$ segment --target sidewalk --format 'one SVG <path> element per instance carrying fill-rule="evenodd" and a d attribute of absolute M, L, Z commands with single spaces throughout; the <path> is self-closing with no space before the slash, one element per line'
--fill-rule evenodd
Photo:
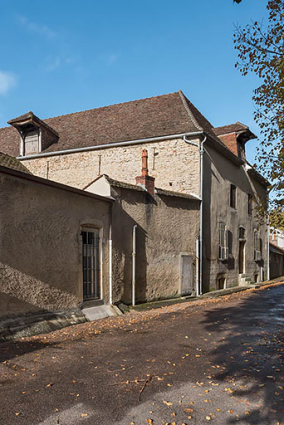
<path fill-rule="evenodd" d="M 259 288 L 263 286 L 269 285 L 273 283 L 284 281 L 284 276 L 271 280 L 263 282 L 259 282 L 255 284 L 252 284 L 244 286 L 237 286 L 229 288 L 213 291 L 208 292 L 199 296 L 200 297 L 193 296 L 189 296 L 179 297 L 175 298 L 144 303 L 138 304 L 135 306 L 130 306 L 120 305 L 118 306 L 124 314 L 129 311 L 146 311 L 176 304 L 187 302 L 195 302 L 202 299 L 211 298 L 215 298 L 227 295 L 234 293 L 245 291 L 249 289 Z"/>

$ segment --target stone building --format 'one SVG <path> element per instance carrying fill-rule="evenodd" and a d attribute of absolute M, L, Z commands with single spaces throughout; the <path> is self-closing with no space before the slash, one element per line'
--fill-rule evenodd
<path fill-rule="evenodd" d="M 35 313 L 76 309 L 91 293 L 102 299 L 109 300 L 109 282 L 108 278 L 109 262 L 109 248 L 110 210 L 114 200 L 32 175 L 18 160 L 0 152 L 0 189 L 1 195 L 0 214 L 0 317 L 24 315 L 28 313 Z"/>
<path fill-rule="evenodd" d="M 141 299 L 152 299 L 181 294 L 182 269 L 179 262 L 184 251 L 193 259 L 187 271 L 194 274 L 194 288 L 197 294 L 207 291 L 265 279 L 267 275 L 267 226 L 259 222 L 256 212 L 256 203 L 266 198 L 267 182 L 248 164 L 245 154 L 245 143 L 255 137 L 248 127 L 238 122 L 228 126 L 214 128 L 181 91 L 171 94 L 124 103 L 42 120 L 31 112 L 9 121 L 10 127 L 0 129 L 0 150 L 19 159 L 26 168 L 39 177 L 88 191 L 101 190 L 99 182 L 116 198 L 113 216 L 114 223 L 114 240 L 126 225 L 128 240 L 115 245 L 113 263 L 114 301 L 123 296 L 123 285 L 130 286 L 133 265 L 130 228 L 137 224 L 138 228 L 137 238 L 144 236 L 144 250 L 140 259 L 145 271 L 143 279 L 137 270 L 136 288 Z M 172 281 L 173 289 L 162 292 L 157 288 L 153 292 L 145 283 L 145 275 L 149 283 L 155 274 L 162 282 L 164 270 L 172 268 L 174 273 L 166 277 Z M 138 179 L 137 183 L 142 190 L 135 186 L 135 178 L 141 175 L 141 156 L 143 149 L 148 153 L 148 176 L 156 180 L 150 189 Z M 175 247 L 175 264 L 171 263 L 171 235 L 183 235 L 183 242 Z M 151 241 L 169 233 L 169 239 L 153 247 Z M 167 218 L 163 220 L 164 232 L 159 228 L 160 215 Z M 164 282 L 164 288 L 170 288 L 169 282 Z M 175 211 L 183 211 L 180 215 Z"/>

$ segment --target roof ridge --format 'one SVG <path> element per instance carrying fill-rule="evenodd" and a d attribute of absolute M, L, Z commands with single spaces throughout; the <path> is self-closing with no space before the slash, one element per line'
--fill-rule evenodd
<path fill-rule="evenodd" d="M 152 96 L 140 99 L 131 100 L 126 102 L 113 103 L 108 105 L 100 106 L 100 107 L 82 110 L 83 111 L 72 112 L 68 114 L 62 114 L 57 116 L 47 117 L 49 118 L 44 118 L 43 121 L 52 119 L 57 118 L 74 115 L 77 114 L 92 111 L 107 108 L 113 106 L 117 106 L 129 104 L 133 103 L 147 100 L 152 99 L 160 98 L 166 96 L 177 94 L 180 92 L 170 92 L 172 93 L 161 94 L 163 95 Z"/>
<path fill-rule="evenodd" d="M 178 92 L 179 94 L 184 107 L 189 116 L 189 117 L 195 126 L 201 131 L 205 130 L 199 125 L 199 124 L 192 113 L 188 105 L 187 100 L 191 105 L 192 103 L 187 99 L 186 101 L 186 98 L 182 90 L 179 90 Z"/>

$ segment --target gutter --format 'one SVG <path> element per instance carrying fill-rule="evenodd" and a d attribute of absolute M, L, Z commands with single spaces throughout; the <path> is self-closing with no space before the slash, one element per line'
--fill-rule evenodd
<path fill-rule="evenodd" d="M 200 206 L 200 221 L 199 250 L 199 258 L 197 254 L 197 258 L 199 259 L 199 275 L 196 284 L 196 295 L 198 296 L 202 295 L 203 271 L 203 195 L 204 189 L 203 191 L 204 181 L 204 144 L 207 140 L 207 136 L 204 132 L 200 132 L 199 135 L 203 134 L 204 137 L 200 144 L 195 143 L 188 140 L 184 135 L 183 140 L 188 144 L 198 147 L 199 152 L 200 156 L 200 201 L 201 199 Z"/>
<path fill-rule="evenodd" d="M 65 154 L 70 154 L 80 152 L 96 150 L 122 146 L 126 146 L 136 144 L 143 144 L 143 143 L 159 141 L 169 139 L 182 138 L 186 136 L 197 136 L 203 134 L 202 130 L 197 132 L 181 133 L 182 134 L 167 135 L 150 138 L 140 139 L 129 141 L 125 141 L 113 143 L 109 143 L 101 145 L 92 146 L 80 148 L 69 149 L 32 155 L 22 156 L 17 157 L 18 160 L 30 160 L 28 159 L 47 157 L 60 155 Z"/>

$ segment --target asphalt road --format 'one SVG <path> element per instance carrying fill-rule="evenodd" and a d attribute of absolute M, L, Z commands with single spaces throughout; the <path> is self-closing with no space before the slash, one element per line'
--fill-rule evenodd
<path fill-rule="evenodd" d="M 284 284 L 235 294 L 217 299 L 180 304 L 152 311 L 134 313 L 123 316 L 75 326 L 49 334 L 0 345 L 0 425 L 64 425 L 115 424 L 119 425 L 206 424 L 284 424 L 284 377 L 283 373 L 284 335 Z"/>

